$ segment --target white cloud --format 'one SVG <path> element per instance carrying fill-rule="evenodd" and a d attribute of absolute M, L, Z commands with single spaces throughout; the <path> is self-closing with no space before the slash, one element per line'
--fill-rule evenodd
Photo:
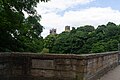
<path fill-rule="evenodd" d="M 75 27 L 79 26 L 77 27 L 84 25 L 92 25 L 97 27 L 97 25 L 104 24 L 105 24 L 110 21 L 115 23 L 118 24 L 120 23 L 119 20 L 120 22 L 120 12 L 116 10 L 111 9 L 110 7 L 106 8 L 97 8 L 93 7 L 95 8 L 84 9 L 86 10 L 72 11 L 67 12 L 62 16 L 58 15 L 54 13 L 48 13 L 43 15 L 42 18 L 43 16 L 41 23 L 44 27 L 45 25 L 45 29 L 42 34 L 43 36 L 47 36 L 49 33 L 49 29 L 54 28 L 56 28 L 58 33 L 62 32 L 64 30 L 64 26 L 69 25 L 72 27 L 75 26 Z"/>
<path fill-rule="evenodd" d="M 42 2 L 39 4 L 38 5 L 38 9 L 37 7 L 38 12 L 42 13 L 40 14 L 48 12 L 54 12 L 52 11 L 57 12 L 61 10 L 64 10 L 75 5 L 80 4 L 84 4 L 88 3 L 92 1 L 95 1 L 93 0 L 50 0 L 52 1 L 48 1 L 47 3 Z"/>
<path fill-rule="evenodd" d="M 86 10 L 72 11 L 66 12 L 63 17 L 63 20 L 70 24 L 70 25 L 74 25 L 72 26 L 77 25 L 75 26 L 79 25 L 77 26 L 81 25 L 85 25 L 88 24 L 96 26 L 99 24 L 101 24 L 106 23 L 110 21 L 114 22 L 118 24 L 120 20 L 120 17 L 117 16 L 120 16 L 120 12 L 116 10 L 114 10 L 111 8 L 110 7 L 106 8 L 102 8 L 98 7 L 99 8 L 94 7 L 93 8 L 85 9 Z"/>
<path fill-rule="evenodd" d="M 120 11 L 112 9 L 111 7 L 102 8 L 100 7 L 93 7 L 85 9 L 74 11 L 70 10 L 72 11 L 65 11 L 65 12 L 62 16 L 56 13 L 59 11 L 62 11 L 67 9 L 68 8 L 74 6 L 72 5 L 80 4 L 84 4 L 88 3 L 92 1 L 95 1 L 93 0 L 51 0 L 51 2 L 45 3 L 44 4 L 42 3 L 39 5 L 38 6 L 37 10 L 40 15 L 41 13 L 42 18 L 40 23 L 45 27 L 45 28 L 42 33 L 42 37 L 43 35 L 44 37 L 48 35 L 49 34 L 49 30 L 53 28 L 57 29 L 57 33 L 62 33 L 60 32 L 64 31 L 64 27 L 67 25 L 71 26 L 72 27 L 77 27 L 87 25 L 92 25 L 96 27 L 99 25 L 104 24 L 106 24 L 108 22 L 113 22 L 117 24 L 119 24 L 120 19 L 119 15 L 120 17 Z"/>
<path fill-rule="evenodd" d="M 45 28 L 42 34 L 44 36 L 45 35 L 46 37 L 49 33 L 49 30 L 53 28 L 57 29 L 57 32 L 61 33 L 60 32 L 64 30 L 62 28 L 63 24 L 62 17 L 54 13 L 49 13 L 44 15 L 43 14 L 42 19 L 40 23 L 45 27 L 43 28 Z M 59 27 L 58 28 L 58 26 L 59 26 Z"/>

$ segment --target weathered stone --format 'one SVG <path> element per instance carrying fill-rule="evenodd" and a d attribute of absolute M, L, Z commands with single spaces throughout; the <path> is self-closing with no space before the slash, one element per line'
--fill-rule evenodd
<path fill-rule="evenodd" d="M 32 76 L 45 77 L 54 77 L 54 71 L 52 70 L 39 70 L 35 69 L 37 70 L 31 70 L 31 74 Z"/>
<path fill-rule="evenodd" d="M 54 65 L 53 60 L 43 60 L 37 59 L 33 59 L 32 62 L 32 68 L 36 68 L 45 69 L 54 69 Z"/>
<path fill-rule="evenodd" d="M 0 80 L 26 80 L 24 79 L 31 80 L 96 80 L 102 76 L 103 75 L 110 70 L 114 68 L 118 65 L 118 52 L 106 52 L 108 53 L 92 54 L 79 55 L 67 54 L 48 54 L 40 55 L 42 54 L 24 53 L 10 53 L 4 54 L 6 53 L 0 53 Z"/>

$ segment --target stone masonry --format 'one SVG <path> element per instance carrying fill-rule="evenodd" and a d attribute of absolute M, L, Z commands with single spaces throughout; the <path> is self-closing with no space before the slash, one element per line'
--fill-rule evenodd
<path fill-rule="evenodd" d="M 69 54 L 47 54 L 29 53 L 2 53 L 1 51 L 0 56 L 0 80 L 96 80 L 98 79 L 105 74 L 105 73 L 114 68 L 118 65 L 118 52 L 110 52 L 94 54 L 85 54 L 81 55 Z"/>

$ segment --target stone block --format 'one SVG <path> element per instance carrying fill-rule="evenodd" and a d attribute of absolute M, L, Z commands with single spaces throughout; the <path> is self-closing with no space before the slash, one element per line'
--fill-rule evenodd
<path fill-rule="evenodd" d="M 70 71 L 56 71 L 55 73 L 55 77 L 62 78 L 60 77 L 65 78 L 76 78 L 76 72 Z"/>
<path fill-rule="evenodd" d="M 74 70 L 73 69 L 72 65 L 56 65 L 55 69 L 58 70 L 66 70 L 64 71 L 68 70 L 66 71 L 70 70 Z"/>
<path fill-rule="evenodd" d="M 33 59 L 32 62 L 32 68 L 36 68 L 45 69 L 54 69 L 55 68 L 54 65 L 54 61 L 52 60 L 43 60 L 37 59 Z"/>
<path fill-rule="evenodd" d="M 54 77 L 54 71 L 52 70 L 36 70 L 38 69 L 34 70 L 35 69 L 31 70 L 31 72 L 32 76 L 36 76 L 37 78 L 37 76 L 42 77 Z"/>

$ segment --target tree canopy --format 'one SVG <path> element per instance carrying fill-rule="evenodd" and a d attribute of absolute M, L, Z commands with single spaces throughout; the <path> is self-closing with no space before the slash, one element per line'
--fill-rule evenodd
<path fill-rule="evenodd" d="M 85 53 L 93 53 L 109 51 L 116 51 L 118 47 L 117 46 L 119 42 L 120 44 L 120 25 L 116 25 L 115 23 L 111 22 L 109 22 L 105 25 L 99 25 L 95 30 L 94 26 L 89 25 L 81 26 L 76 29 L 75 30 L 74 26 L 70 32 L 62 32 L 61 34 L 55 35 L 48 35 L 44 40 L 40 33 L 43 31 L 43 27 L 40 23 L 41 16 L 38 14 L 35 8 L 39 2 L 43 1 L 46 2 L 50 0 L 0 0 L 0 51 L 4 52 L 5 51 L 17 51 L 37 52 L 41 52 L 43 48 L 51 53 L 72 53 L 76 54 Z M 26 19 L 24 13 L 25 11 L 28 15 L 28 17 Z"/>
<path fill-rule="evenodd" d="M 42 50 L 43 46 L 43 38 L 41 37 L 41 33 L 43 29 L 43 27 L 40 23 L 40 20 L 41 16 L 37 14 L 37 10 L 36 12 L 35 7 L 37 7 L 37 3 L 41 2 L 42 1 L 46 2 L 49 0 L 0 0 L 0 51 L 25 51 L 38 52 Z M 28 16 L 26 19 L 24 13 L 25 11 L 28 15 Z"/>
<path fill-rule="evenodd" d="M 69 32 L 63 32 L 57 35 L 57 38 L 56 36 L 53 42 L 52 40 L 52 46 L 51 48 L 45 47 L 47 48 L 53 53 L 62 53 L 66 54 L 70 53 L 77 54 L 90 53 L 94 53 L 110 51 L 117 51 L 118 49 L 118 43 L 120 43 L 120 25 L 116 25 L 116 24 L 112 22 L 109 22 L 105 25 L 99 25 L 95 30 L 94 26 L 89 25 L 81 26 L 76 29 L 74 28 Z M 45 40 L 46 40 L 50 35 L 45 38 Z M 45 43 L 47 45 L 51 43 Z M 54 39 L 52 38 L 48 40 Z"/>

